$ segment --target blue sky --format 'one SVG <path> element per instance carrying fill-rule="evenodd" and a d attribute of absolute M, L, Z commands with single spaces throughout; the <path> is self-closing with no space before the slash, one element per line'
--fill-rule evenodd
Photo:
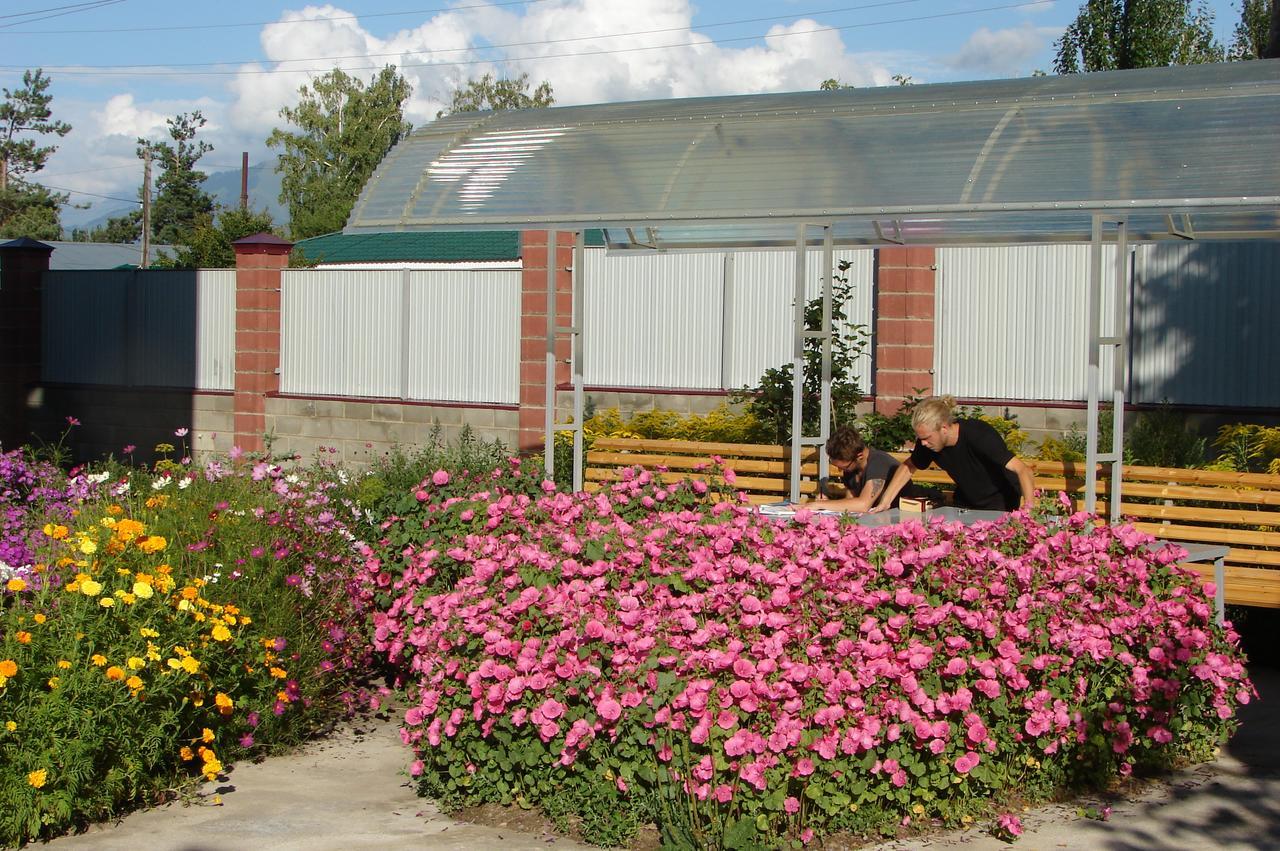
<path fill-rule="evenodd" d="M 242 150 L 256 163 L 269 157 L 264 141 L 303 82 L 337 65 L 366 77 L 386 63 L 397 64 L 415 86 L 407 117 L 417 126 L 433 118 L 456 86 L 485 72 L 550 81 L 560 104 L 811 89 L 830 76 L 861 86 L 887 85 L 897 73 L 925 82 L 1017 76 L 1052 67 L 1053 42 L 1081 7 L 1079 2 L 1015 2 L 1011 0 L 743 0 L 691 3 L 686 0 L 406 0 L 309 5 L 241 0 L 207 4 L 180 0 L 7 0 L 0 5 L 0 87 L 15 88 L 25 68 L 44 67 L 53 82 L 55 116 L 74 125 L 41 177 L 44 183 L 78 191 L 72 201 L 93 203 L 91 210 L 64 213 L 64 223 L 91 218 L 122 203 L 99 197 L 135 198 L 142 168 L 134 154 L 136 137 L 161 138 L 166 117 L 199 108 L 210 122 L 202 136 L 216 147 L 201 163 L 208 172 L 238 167 Z M 1239 15 L 1238 0 L 1212 0 L 1219 38 L 1227 43 Z"/>

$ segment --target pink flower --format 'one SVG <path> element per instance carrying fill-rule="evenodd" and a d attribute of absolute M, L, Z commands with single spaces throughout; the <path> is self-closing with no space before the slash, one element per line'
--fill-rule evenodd
<path fill-rule="evenodd" d="M 969 751 L 957 758 L 954 763 L 955 770 L 961 774 L 967 774 L 980 763 L 980 756 L 973 751 Z"/>
<path fill-rule="evenodd" d="M 800 802 L 795 796 L 788 796 L 784 802 L 784 811 L 789 814 L 794 814 L 798 812 L 800 808 Z"/>
<path fill-rule="evenodd" d="M 997 829 L 1011 837 L 1017 837 L 1023 834 L 1023 827 L 1019 817 L 1010 813 L 1002 813 L 997 820 Z"/>
<path fill-rule="evenodd" d="M 435 486 L 440 487 L 448 484 L 450 480 L 450 476 L 448 472 L 442 469 L 441 469 L 434 472 L 432 476 L 432 482 Z"/>
<path fill-rule="evenodd" d="M 176 437 L 184 437 L 188 435 L 189 429 L 185 427 L 177 428 L 174 433 Z"/>
<path fill-rule="evenodd" d="M 599 716 L 608 721 L 615 721 L 620 717 L 622 708 L 620 704 L 610 696 L 606 695 L 596 706 Z"/>

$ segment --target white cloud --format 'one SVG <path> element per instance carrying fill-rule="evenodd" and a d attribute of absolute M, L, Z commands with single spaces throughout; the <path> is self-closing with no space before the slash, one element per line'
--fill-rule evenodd
<path fill-rule="evenodd" d="M 532 83 L 551 82 L 557 105 L 814 89 L 829 76 L 860 86 L 889 84 L 892 72 L 916 70 L 901 63 L 890 68 L 887 55 L 849 52 L 839 34 L 806 17 L 771 27 L 762 43 L 713 43 L 719 31 L 692 32 L 693 9 L 689 0 L 631 0 L 620 15 L 617 0 L 549 0 L 523 7 L 478 7 L 441 12 L 413 26 L 379 37 L 339 5 L 311 5 L 281 14 L 280 23 L 264 26 L 259 37 L 262 59 L 242 67 L 218 89 L 198 77 L 173 77 L 191 81 L 191 100 L 149 99 L 126 80 L 96 104 L 62 102 L 58 115 L 76 126 L 48 168 L 67 175 L 56 183 L 79 190 L 133 197 L 138 182 L 131 166 L 137 136 L 161 137 L 165 118 L 199 108 L 210 122 L 199 135 L 216 147 L 202 163 L 209 172 L 239 161 L 239 151 L 248 150 L 254 163 L 270 156 L 264 142 L 272 129 L 281 125 L 280 108 L 296 103 L 300 86 L 337 65 L 366 80 L 387 64 L 395 64 L 415 88 L 405 115 L 416 127 L 434 119 L 456 88 L 486 73 L 513 78 L 526 71 Z"/>
<path fill-rule="evenodd" d="M 1061 32 L 1061 28 L 1049 27 L 1035 27 L 1027 23 L 1018 27 L 992 31 L 984 26 L 972 34 L 959 51 L 943 60 L 950 68 L 1006 76 L 1030 74 L 1033 69 L 1028 64 Z"/>

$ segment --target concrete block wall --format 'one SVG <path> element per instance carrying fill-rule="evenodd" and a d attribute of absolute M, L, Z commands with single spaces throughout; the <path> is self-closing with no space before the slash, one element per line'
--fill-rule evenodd
<path fill-rule="evenodd" d="M 322 457 L 356 467 L 366 466 L 398 447 L 408 450 L 429 445 L 437 438 L 446 444 L 455 443 L 467 425 L 475 437 L 489 441 L 499 440 L 509 447 L 515 447 L 519 428 L 519 410 L 513 407 L 454 406 L 357 400 L 317 399 L 277 396 L 266 399 L 265 426 L 273 454 L 298 454 L 308 461 Z"/>

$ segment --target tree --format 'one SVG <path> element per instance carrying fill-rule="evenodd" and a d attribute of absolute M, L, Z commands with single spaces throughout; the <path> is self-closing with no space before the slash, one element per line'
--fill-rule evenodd
<path fill-rule="evenodd" d="M 1087 0 L 1076 17 L 1056 43 L 1055 69 L 1059 74 L 1133 68 L 1218 62 L 1224 60 L 1224 50 L 1214 39 L 1213 28 L 1214 16 L 1202 0 L 1193 8 L 1190 0 Z"/>
<path fill-rule="evenodd" d="M 71 237 L 73 241 L 99 243 L 132 243 L 138 241 L 141 236 L 141 210 L 134 210 L 123 215 L 110 218 L 103 224 L 90 230 L 73 229 Z"/>
<path fill-rule="evenodd" d="M 202 214 L 183 245 L 172 258 L 162 256 L 153 264 L 153 268 L 195 269 L 202 268 L 231 268 L 235 267 L 234 241 L 254 234 L 273 231 L 274 224 L 270 214 L 265 211 L 257 212 L 235 208 L 221 208 L 215 217 L 210 214 Z"/>
<path fill-rule="evenodd" d="M 0 106 L 0 236 L 57 239 L 60 233 L 59 209 L 68 200 L 66 195 L 51 192 L 44 187 L 26 180 L 26 176 L 39 172 L 56 149 L 56 145 L 38 145 L 35 137 L 64 136 L 72 129 L 68 123 L 51 120 L 51 95 L 47 91 L 51 80 L 39 70 L 24 72 L 22 87 L 14 91 L 3 89 L 3 102 Z"/>
<path fill-rule="evenodd" d="M 151 232 L 156 243 L 184 244 L 201 216 L 212 214 L 215 202 L 201 187 L 207 175 L 195 168 L 199 159 L 214 148 L 205 141 L 194 142 L 196 133 L 208 122 L 198 110 L 188 114 L 184 113 L 167 120 L 171 142 L 138 139 L 138 156 L 143 157 L 149 150 L 154 165 L 163 170 L 156 182 L 157 194 L 151 208 Z"/>
<path fill-rule="evenodd" d="M 1263 57 L 1266 52 L 1271 22 L 1276 10 L 1272 0 L 1243 0 L 1240 19 L 1236 25 L 1232 43 L 1227 56 L 1233 60 L 1250 60 Z"/>
<path fill-rule="evenodd" d="M 413 91 L 408 81 L 389 65 L 367 84 L 336 68 L 299 89 L 300 101 L 296 107 L 285 107 L 279 112 L 298 132 L 274 129 L 267 141 L 269 147 L 282 149 L 276 169 L 282 176 L 281 202 L 289 207 L 291 236 L 296 240 L 341 230 L 364 184 L 393 145 L 413 129 L 403 118 L 403 107 Z"/>
<path fill-rule="evenodd" d="M 527 72 L 514 79 L 495 79 L 492 74 L 485 74 L 482 78 L 469 80 L 465 86 L 454 91 L 449 108 L 439 112 L 437 117 L 454 113 L 490 110 L 497 111 L 549 107 L 555 103 L 551 84 L 546 81 L 541 82 L 532 93 L 528 95 L 529 79 Z"/>
<path fill-rule="evenodd" d="M 819 90 L 824 91 L 835 91 L 845 89 L 851 89 L 856 87 L 851 84 L 844 84 L 836 78 L 828 78 L 820 83 Z"/>

